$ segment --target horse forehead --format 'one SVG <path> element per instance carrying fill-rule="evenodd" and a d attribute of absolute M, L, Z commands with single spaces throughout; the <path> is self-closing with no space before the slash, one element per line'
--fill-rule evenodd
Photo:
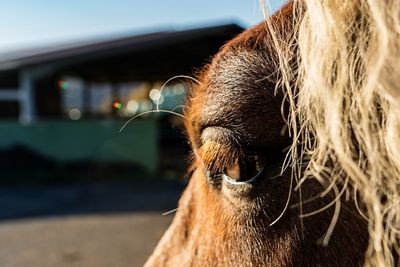
<path fill-rule="evenodd" d="M 207 86 L 209 90 L 218 89 L 225 89 L 235 94 L 242 93 L 244 89 L 247 94 L 249 90 L 256 90 L 265 87 L 267 83 L 275 83 L 274 77 L 276 77 L 276 67 L 277 65 L 276 54 L 272 48 L 271 40 L 265 35 L 265 31 L 261 31 L 263 25 L 261 24 L 244 32 L 228 43 L 223 48 L 214 59 L 209 68 L 207 80 Z"/>
<path fill-rule="evenodd" d="M 265 126 L 274 136 L 281 131 L 283 123 L 281 119 L 281 107 L 283 98 L 281 94 L 275 95 L 276 82 L 278 77 L 277 73 L 274 53 L 268 44 L 270 41 L 264 31 L 260 31 L 261 25 L 246 31 L 227 44 L 216 56 L 203 74 L 202 85 L 197 88 L 190 103 L 191 107 L 188 115 L 195 123 L 204 126 L 216 125 L 228 127 L 258 138 L 258 132 L 266 132 Z M 262 128 L 260 122 L 265 122 Z"/>
<path fill-rule="evenodd" d="M 272 78 L 273 71 L 264 58 L 269 56 L 258 49 L 251 50 L 247 49 L 238 49 L 234 47 L 231 51 L 225 52 L 211 67 L 206 87 L 199 92 L 202 101 L 198 104 L 197 108 L 198 116 L 196 121 L 205 126 L 222 126 L 227 127 L 244 136 L 248 139 L 254 138 L 256 139 L 273 139 L 280 134 L 283 124 L 281 117 L 281 111 L 282 97 L 274 95 L 275 87 L 275 83 Z"/>
<path fill-rule="evenodd" d="M 252 50 L 240 48 L 232 48 L 232 50 L 227 51 L 214 62 L 211 66 L 209 76 L 209 86 L 213 87 L 224 86 L 233 89 L 238 86 L 247 87 L 250 85 L 256 85 L 263 81 L 263 77 L 267 74 L 273 72 L 273 70 L 266 60 L 268 58 L 268 54 L 264 54 L 267 52 L 259 49 L 252 49 Z"/>
<path fill-rule="evenodd" d="M 204 99 L 205 107 L 211 109 L 215 108 L 224 109 L 224 112 L 229 110 L 236 111 L 241 108 L 259 108 L 263 110 L 266 108 L 276 108 L 276 104 L 280 105 L 281 101 L 274 94 L 277 77 L 277 73 L 273 66 L 271 57 L 267 50 L 260 48 L 249 49 L 241 47 L 232 47 L 232 50 L 225 50 L 223 54 L 219 56 L 211 66 L 208 75 L 206 86 L 199 92 Z"/>

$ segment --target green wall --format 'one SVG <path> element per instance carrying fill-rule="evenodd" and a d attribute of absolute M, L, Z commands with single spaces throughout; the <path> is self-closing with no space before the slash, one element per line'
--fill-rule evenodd
<path fill-rule="evenodd" d="M 138 163 L 145 167 L 149 172 L 155 172 L 157 168 L 157 158 L 158 154 L 157 139 L 157 120 L 149 119 L 147 120 L 138 120 L 129 124 L 120 134 L 119 130 L 124 123 L 120 121 L 82 121 L 74 122 L 66 121 L 38 122 L 34 124 L 25 126 L 15 122 L 0 122 L 0 149 L 10 148 L 15 145 L 24 145 L 52 159 L 60 161 L 64 161 L 89 160 L 95 162 L 133 162 Z"/>

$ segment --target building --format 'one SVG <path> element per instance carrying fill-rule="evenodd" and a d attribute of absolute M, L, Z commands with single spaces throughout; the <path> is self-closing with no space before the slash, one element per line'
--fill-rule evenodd
<path fill-rule="evenodd" d="M 158 90 L 166 80 L 177 75 L 192 75 L 212 57 L 225 42 L 243 30 L 234 24 L 216 26 L 177 31 L 163 31 L 130 36 L 129 35 L 64 44 L 0 54 L 0 150 L 19 145 L 26 146 L 45 156 L 62 161 L 72 161 L 88 159 L 96 147 L 109 141 L 127 119 L 136 114 L 154 108 L 157 101 L 166 109 L 171 109 L 180 105 L 187 89 L 187 84 L 184 79 L 177 79 L 168 84 L 162 96 Z M 115 151 L 100 160 L 137 162 L 153 172 L 157 169 L 159 125 L 156 119 L 139 120 L 134 128 L 127 130 L 126 138 L 110 145 L 109 151 Z"/>

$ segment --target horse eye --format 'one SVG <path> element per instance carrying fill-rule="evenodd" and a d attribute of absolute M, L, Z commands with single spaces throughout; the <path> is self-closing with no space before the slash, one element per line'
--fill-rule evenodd
<path fill-rule="evenodd" d="M 228 167 L 224 170 L 224 174 L 229 180 L 237 182 L 243 182 L 251 180 L 253 178 L 259 174 L 263 167 L 259 165 L 261 165 L 257 159 L 258 158 L 252 157 L 249 157 L 245 158 L 241 158 L 236 161 L 233 165 Z"/>
<path fill-rule="evenodd" d="M 245 170 L 245 165 L 244 167 L 242 163 L 241 165 L 241 161 L 236 161 L 236 163 L 232 166 L 228 168 L 225 170 L 225 174 L 231 178 L 232 179 L 238 181 L 236 180 L 240 180 L 241 177 L 243 177 Z"/>

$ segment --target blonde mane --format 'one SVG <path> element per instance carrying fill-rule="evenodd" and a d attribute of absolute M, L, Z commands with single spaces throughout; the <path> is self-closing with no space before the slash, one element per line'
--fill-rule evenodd
<path fill-rule="evenodd" d="M 285 89 L 286 97 L 290 105 L 288 121 L 293 139 L 288 165 L 296 176 L 299 190 L 304 179 L 315 178 L 326 186 L 327 191 L 334 190 L 339 194 L 338 188 L 353 194 L 359 211 L 369 223 L 370 242 L 365 257 L 365 266 L 393 266 L 400 252 L 400 68 L 400 2 L 396 0 L 294 0 L 294 20 L 297 32 L 293 39 L 293 44 L 282 43 L 277 36 L 274 41 L 280 57 L 281 83 Z M 335 214 L 339 216 L 340 205 L 336 205 Z M 266 22 L 270 32 L 273 24 Z M 338 197 L 336 201 L 344 201 L 344 197 Z"/>

